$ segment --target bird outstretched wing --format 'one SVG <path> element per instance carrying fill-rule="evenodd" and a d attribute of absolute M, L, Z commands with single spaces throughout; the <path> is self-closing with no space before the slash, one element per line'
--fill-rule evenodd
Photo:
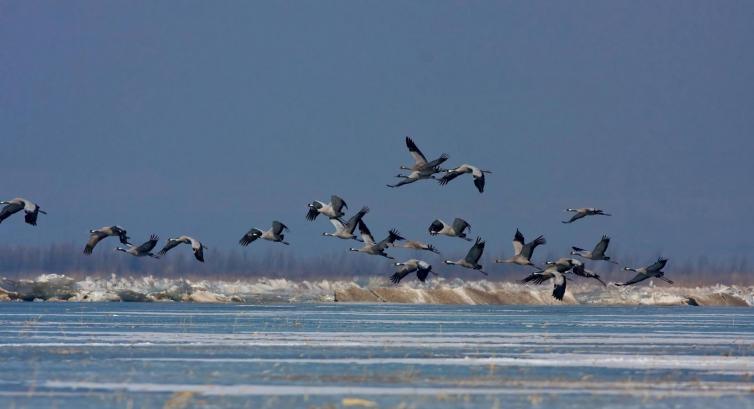
<path fill-rule="evenodd" d="M 274 235 L 278 235 L 284 231 L 288 231 L 288 227 L 284 224 L 283 223 L 276 220 L 272 222 L 272 230 Z"/>
<path fill-rule="evenodd" d="M 645 280 L 649 278 L 649 275 L 648 275 L 644 273 L 637 273 L 633 278 L 625 282 L 621 283 L 616 283 L 616 285 L 622 286 L 626 286 L 634 284 Z"/>
<path fill-rule="evenodd" d="M 541 284 L 546 281 L 552 278 L 552 274 L 543 272 L 544 271 L 538 271 L 531 274 L 519 281 L 524 284 L 530 283 L 537 284 Z"/>
<path fill-rule="evenodd" d="M 371 210 L 367 207 L 362 207 L 357 213 L 352 216 L 344 226 L 344 227 L 349 233 L 353 233 L 353 232 L 364 215 L 365 215 Z"/>
<path fill-rule="evenodd" d="M 204 259 L 203 251 L 204 247 L 205 246 L 201 245 L 197 248 L 194 248 L 193 251 L 195 257 L 198 261 L 202 262 L 206 261 Z"/>
<path fill-rule="evenodd" d="M 23 209 L 24 205 L 19 203 L 11 202 L 3 207 L 0 211 L 0 223 L 12 215 Z"/>
<path fill-rule="evenodd" d="M 407 136 L 405 139 L 406 145 L 417 166 L 419 167 L 423 167 L 427 165 L 427 161 L 425 156 L 423 154 L 419 149 L 411 138 Z"/>
<path fill-rule="evenodd" d="M 373 245 L 376 243 L 375 242 L 374 238 L 366 225 L 363 221 L 359 221 L 359 229 L 362 240 L 365 244 L 366 245 Z"/>
<path fill-rule="evenodd" d="M 442 164 L 443 163 L 448 160 L 449 156 L 447 154 L 443 153 L 441 156 L 431 161 L 430 161 L 424 165 L 422 169 L 430 169 L 435 168 Z M 434 170 L 439 171 L 439 168 Z"/>
<path fill-rule="evenodd" d="M 477 189 L 478 189 L 479 193 L 483 193 L 484 192 L 485 182 L 485 176 L 483 173 L 479 176 L 474 176 L 473 178 L 473 182 Z"/>
<path fill-rule="evenodd" d="M 247 246 L 251 243 L 259 238 L 261 234 L 261 231 L 255 228 L 251 228 L 239 241 L 239 243 L 243 246 Z"/>
<path fill-rule="evenodd" d="M 83 254 L 92 254 L 94 247 L 104 238 L 108 235 L 100 232 L 96 231 L 91 233 L 88 241 L 84 249 Z"/>
<path fill-rule="evenodd" d="M 576 212 L 568 221 L 562 221 L 562 223 L 568 224 L 573 222 L 586 216 L 586 213 L 579 211 L 580 212 Z"/>
<path fill-rule="evenodd" d="M 600 258 L 604 256 L 604 254 L 608 247 L 610 242 L 610 238 L 608 236 L 604 235 L 603 235 L 601 239 L 594 248 L 592 252 L 592 256 L 598 258 Z"/>
<path fill-rule="evenodd" d="M 646 268 L 647 272 L 654 272 L 659 271 L 663 268 L 664 268 L 668 261 L 668 259 L 660 257 L 655 263 L 654 263 Z"/>
<path fill-rule="evenodd" d="M 309 208 L 306 215 L 306 219 L 312 221 L 316 219 L 319 214 L 319 210 L 317 208 L 313 207 L 309 207 Z"/>
<path fill-rule="evenodd" d="M 333 209 L 336 213 L 340 213 L 343 208 L 348 208 L 348 206 L 344 200 L 338 196 L 336 195 L 332 195 L 331 198 L 331 202 Z"/>
<path fill-rule="evenodd" d="M 452 225 L 453 228 L 457 234 L 460 234 L 464 232 L 464 230 L 468 228 L 470 231 L 471 227 L 470 224 L 464 220 L 459 218 L 455 218 Z"/>
<path fill-rule="evenodd" d="M 485 241 L 478 236 L 474 244 L 468 252 L 465 258 L 465 260 L 471 263 L 476 264 L 482 255 L 484 250 L 485 245 Z"/>
<path fill-rule="evenodd" d="M 150 234 L 150 239 L 139 246 L 136 251 L 139 253 L 145 253 L 149 252 L 153 249 L 154 249 L 159 239 L 158 235 L 153 234 L 151 236 Z"/>
<path fill-rule="evenodd" d="M 553 288 L 552 296 L 561 302 L 563 299 L 565 294 L 566 286 L 567 281 L 565 276 L 560 273 L 555 273 L 553 277 L 553 283 L 554 287 Z"/>
<path fill-rule="evenodd" d="M 393 243 L 396 241 L 400 240 L 404 240 L 404 239 L 396 229 L 391 229 L 389 232 L 388 236 L 376 245 L 377 248 L 380 249 L 384 250 L 388 245 Z"/>
<path fill-rule="evenodd" d="M 164 255 L 170 250 L 176 247 L 181 244 L 181 242 L 176 240 L 168 240 L 164 247 L 160 250 L 158 254 L 160 255 Z"/>
<path fill-rule="evenodd" d="M 546 239 L 541 235 L 534 240 L 524 245 L 521 252 L 521 256 L 525 257 L 527 260 L 532 258 L 534 249 L 540 245 L 546 244 Z"/>
<path fill-rule="evenodd" d="M 514 255 L 520 255 L 522 251 L 525 244 L 525 239 L 522 233 L 517 229 L 512 242 L 513 245 Z"/>
<path fill-rule="evenodd" d="M 456 170 L 450 170 L 437 181 L 441 184 L 439 185 L 445 185 L 449 183 L 451 181 L 464 173 L 465 172 L 460 172 Z"/>

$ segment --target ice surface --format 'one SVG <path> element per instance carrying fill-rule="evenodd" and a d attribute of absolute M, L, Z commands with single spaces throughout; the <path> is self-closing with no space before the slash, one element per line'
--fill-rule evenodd
<path fill-rule="evenodd" d="M 432 409 L 543 408 L 589 409 L 606 408 L 662 408 L 709 409 L 754 408 L 754 310 L 748 308 L 566 305 L 557 306 L 455 305 L 363 303 L 247 304 L 190 303 L 19 303 L 0 303 L 0 349 L 4 370 L 0 372 L 0 408 L 192 408 L 330 408 L 363 407 Z M 265 284 L 273 291 L 289 287 L 286 283 Z"/>

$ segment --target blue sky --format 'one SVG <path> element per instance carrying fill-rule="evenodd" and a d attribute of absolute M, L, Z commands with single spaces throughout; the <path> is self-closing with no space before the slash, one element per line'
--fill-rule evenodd
<path fill-rule="evenodd" d="M 497 254 L 510 253 L 510 240 L 517 226 L 529 237 L 546 234 L 549 252 L 565 252 L 571 244 L 591 247 L 604 232 L 613 236 L 615 249 L 651 259 L 661 253 L 676 259 L 718 258 L 753 253 L 754 132 L 754 3 L 742 1 L 512 2 L 14 2 L 0 2 L 0 195 L 34 199 L 50 212 L 35 229 L 15 218 L 0 224 L 0 243 L 42 244 L 64 241 L 85 242 L 88 229 L 111 224 L 125 225 L 136 240 L 152 234 L 191 234 L 216 247 L 231 247 L 250 226 L 265 227 L 275 218 L 290 226 L 291 251 L 304 255 L 346 249 L 349 243 L 318 237 L 332 227 L 325 220 L 305 221 L 306 203 L 338 193 L 355 209 L 366 204 L 373 210 L 365 219 L 377 237 L 394 226 L 411 238 L 427 239 L 426 228 L 434 218 L 465 217 Z M 411 135 L 429 157 L 448 152 L 451 164 L 471 163 L 491 170 L 484 195 L 477 193 L 468 177 L 442 187 L 428 181 L 393 190 L 384 186 L 410 158 L 403 144 L 404 135 Z M 562 226 L 564 207 L 601 206 L 615 215 Z M 450 252 L 465 252 L 466 242 L 440 238 L 430 241 Z"/>

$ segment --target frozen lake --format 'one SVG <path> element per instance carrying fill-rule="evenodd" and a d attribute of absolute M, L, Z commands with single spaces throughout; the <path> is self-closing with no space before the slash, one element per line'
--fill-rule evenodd
<path fill-rule="evenodd" d="M 545 306 L 540 307 L 347 304 L 224 305 L 177 303 L 14 303 L 0 303 L 0 407 L 5 408 L 202 408 L 298 408 L 303 407 L 462 408 L 566 407 L 582 409 L 612 407 L 754 408 L 754 310 L 745 308 Z"/>

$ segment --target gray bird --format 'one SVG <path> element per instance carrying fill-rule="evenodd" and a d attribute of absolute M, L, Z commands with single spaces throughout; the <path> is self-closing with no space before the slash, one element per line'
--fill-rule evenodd
<path fill-rule="evenodd" d="M 469 173 L 472 175 L 474 184 L 480 193 L 483 193 L 485 184 L 485 174 L 493 173 L 488 170 L 482 170 L 474 166 L 468 164 L 464 164 L 456 168 L 447 170 L 446 173 L 439 181 L 440 185 L 445 185 L 454 179 L 461 175 Z"/>
<path fill-rule="evenodd" d="M 601 279 L 600 275 L 586 269 L 584 263 L 579 260 L 571 258 L 561 258 L 555 261 L 547 261 L 546 265 L 555 267 L 559 273 L 565 274 L 569 271 L 575 275 L 587 278 L 597 279 L 604 287 L 607 284 Z"/>
<path fill-rule="evenodd" d="M 407 136 L 405 139 L 406 145 L 415 162 L 413 166 L 409 167 L 405 166 L 401 166 L 399 169 L 416 171 L 419 170 L 431 169 L 437 167 L 448 159 L 448 155 L 444 153 L 439 157 L 431 161 L 427 161 L 426 157 L 422 153 L 411 138 Z"/>
<path fill-rule="evenodd" d="M 657 278 L 671 284 L 674 282 L 664 277 L 665 272 L 661 271 L 667 263 L 668 259 L 660 257 L 656 262 L 649 266 L 640 268 L 635 268 L 625 267 L 624 270 L 638 273 L 633 278 L 623 283 L 615 283 L 619 286 L 625 286 L 632 285 L 650 278 Z"/>
<path fill-rule="evenodd" d="M 365 244 L 360 248 L 349 248 L 349 251 L 358 252 L 370 255 L 376 255 L 392 259 L 394 258 L 385 253 L 386 248 L 391 244 L 399 240 L 405 240 L 400 235 L 397 230 L 393 229 L 389 231 L 388 237 L 377 243 L 366 225 L 363 221 L 359 221 L 359 229 L 362 241 Z"/>
<path fill-rule="evenodd" d="M 365 214 L 369 212 L 369 207 L 364 207 L 354 215 L 344 224 L 340 219 L 335 218 L 329 219 L 335 228 L 335 232 L 331 233 L 325 232 L 321 234 L 324 236 L 334 237 L 342 239 L 354 239 L 358 241 L 358 239 L 354 232 L 357 226 Z"/>
<path fill-rule="evenodd" d="M 540 235 L 534 240 L 528 243 L 525 243 L 525 239 L 522 233 L 517 228 L 513 241 L 514 255 L 507 259 L 496 259 L 495 263 L 510 263 L 525 266 L 533 266 L 539 268 L 531 262 L 531 257 L 533 256 L 533 252 L 536 247 L 540 245 L 546 244 L 546 239 Z"/>
<path fill-rule="evenodd" d="M 464 220 L 459 218 L 455 218 L 451 226 L 440 219 L 435 219 L 431 224 L 428 229 L 430 235 L 445 235 L 451 237 L 458 237 L 470 241 L 473 239 L 467 237 L 465 231 L 467 228 L 470 232 L 471 227 L 469 223 Z"/>
<path fill-rule="evenodd" d="M 284 232 L 289 230 L 287 226 L 276 220 L 272 222 L 271 229 L 265 231 L 255 228 L 251 228 L 238 242 L 243 246 L 247 246 L 254 241 L 260 238 L 266 240 L 274 242 L 279 242 L 287 245 L 291 244 L 284 240 Z"/>
<path fill-rule="evenodd" d="M 415 259 L 411 259 L 404 262 L 396 262 L 395 266 L 401 267 L 389 278 L 393 284 L 397 284 L 405 277 L 415 271 L 418 279 L 424 283 L 430 273 L 437 274 L 432 271 L 432 266 L 428 263 L 424 261 Z"/>
<path fill-rule="evenodd" d="M 111 236 L 118 236 L 121 243 L 126 245 L 130 245 L 129 238 L 125 229 L 117 225 L 115 226 L 107 226 L 96 229 L 90 230 L 90 236 L 83 252 L 85 254 L 91 254 L 95 246 L 102 240 Z"/>
<path fill-rule="evenodd" d="M 203 250 L 207 248 L 199 241 L 193 238 L 188 236 L 183 235 L 175 238 L 169 238 L 164 246 L 158 254 L 161 256 L 165 255 L 168 251 L 182 244 L 190 244 L 194 255 L 197 260 L 201 262 L 204 262 Z"/>
<path fill-rule="evenodd" d="M 608 247 L 610 242 L 610 238 L 604 234 L 601 240 L 597 244 L 592 251 L 588 251 L 584 249 L 577 247 L 572 247 L 571 255 L 576 255 L 588 259 L 595 261 L 603 260 L 615 264 L 619 264 L 616 262 L 611 260 L 611 258 L 605 255 L 605 253 Z"/>
<path fill-rule="evenodd" d="M 320 213 L 331 219 L 343 217 L 345 213 L 341 210 L 349 208 L 348 207 L 344 200 L 338 196 L 332 194 L 330 203 L 326 203 L 319 201 L 314 201 L 308 204 L 309 209 L 307 213 L 306 218 L 311 221 L 315 220 Z"/>
<path fill-rule="evenodd" d="M 440 157 L 429 162 L 410 137 L 406 137 L 406 145 L 415 162 L 412 167 L 403 166 L 399 168 L 412 171 L 407 175 L 399 174 L 395 176 L 404 179 L 393 185 L 388 184 L 387 186 L 392 188 L 401 186 L 415 182 L 419 180 L 430 179 L 435 179 L 434 174 L 444 171 L 439 166 L 449 158 L 448 155 L 443 153 Z"/>
<path fill-rule="evenodd" d="M 159 256 L 155 255 L 151 252 L 155 247 L 159 239 L 157 235 L 151 234 L 149 240 L 138 246 L 135 246 L 129 243 L 127 248 L 118 247 L 114 250 L 124 252 L 133 256 L 139 257 L 143 257 L 147 256 L 155 258 L 159 258 Z"/>
<path fill-rule="evenodd" d="M 549 266 L 544 270 L 535 272 L 521 280 L 521 283 L 528 284 L 528 283 L 541 284 L 551 279 L 553 283 L 553 289 L 552 296 L 557 300 L 562 301 L 565 293 L 567 280 L 564 272 L 559 271 L 558 266 L 553 264 Z"/>
<path fill-rule="evenodd" d="M 484 252 L 485 242 L 478 236 L 473 246 L 469 250 L 463 259 L 455 260 L 445 260 L 444 263 L 450 265 L 455 265 L 469 269 L 477 270 L 484 275 L 488 275 L 486 272 L 482 271 L 483 266 L 477 263 Z"/>
<path fill-rule="evenodd" d="M 5 205 L 0 211 L 0 223 L 12 215 L 22 210 L 25 212 L 25 223 L 36 226 L 39 213 L 47 214 L 45 211 L 41 210 L 37 204 L 24 198 L 18 197 L 7 201 L 0 201 L 0 205 Z"/>
<path fill-rule="evenodd" d="M 607 216 L 611 216 L 611 214 L 606 214 L 603 210 L 595 208 L 568 208 L 564 210 L 567 212 L 571 212 L 575 213 L 570 219 L 566 221 L 562 221 L 562 223 L 567 224 L 572 223 L 578 220 L 587 216 L 600 215 Z"/>

